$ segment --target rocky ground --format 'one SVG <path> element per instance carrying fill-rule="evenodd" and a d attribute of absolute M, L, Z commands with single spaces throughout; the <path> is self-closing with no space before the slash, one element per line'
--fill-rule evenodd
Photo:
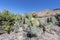
<path fill-rule="evenodd" d="M 27 34 L 28 33 L 23 31 L 22 32 L 23 28 L 20 28 L 20 31 L 17 33 L 12 32 L 9 34 L 5 33 L 1 35 L 0 36 L 0 40 L 60 40 L 60 27 L 59 27 L 56 25 L 52 25 L 51 29 L 51 33 L 47 32 L 44 32 L 40 35 L 42 36 L 37 37 L 33 37 L 31 38 L 27 37 L 26 33 Z"/>

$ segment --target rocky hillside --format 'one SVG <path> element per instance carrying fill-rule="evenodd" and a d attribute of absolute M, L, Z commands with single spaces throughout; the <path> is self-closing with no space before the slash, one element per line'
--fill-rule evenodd
<path fill-rule="evenodd" d="M 21 18 L 21 19 L 15 21 L 15 23 L 13 23 L 13 27 L 12 25 L 13 31 L 9 30 L 10 33 L 9 34 L 6 32 L 4 32 L 0 31 L 3 33 L 0 33 L 0 40 L 60 40 L 60 10 L 59 9 L 56 9 L 52 10 L 45 10 L 38 12 L 34 12 L 22 15 Z M 18 18 L 18 17 L 17 16 L 17 18 Z M 7 29 L 8 29 L 8 28 L 7 27 Z M 5 30 L 4 29 L 4 31 L 5 31 Z"/>

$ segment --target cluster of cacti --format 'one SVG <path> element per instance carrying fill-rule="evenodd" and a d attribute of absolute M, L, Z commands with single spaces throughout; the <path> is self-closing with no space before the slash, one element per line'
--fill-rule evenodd
<path fill-rule="evenodd" d="M 31 33 L 38 35 L 42 33 L 41 32 L 39 28 L 36 26 L 39 26 L 39 21 L 38 20 L 34 20 L 36 19 L 32 17 L 29 19 L 30 18 L 25 18 L 24 21 L 24 27 L 27 28 L 25 27 L 30 27 L 31 31 Z"/>
<path fill-rule="evenodd" d="M 23 16 L 20 15 L 13 15 L 13 14 L 9 14 L 9 12 L 7 11 L 6 12 L 3 12 L 3 14 L 0 15 L 0 20 L 1 22 L 0 25 L 3 25 L 3 27 L 5 31 L 9 31 L 13 29 L 15 32 L 18 32 L 19 27 L 22 27 L 22 26 L 25 27 L 27 29 L 29 26 L 31 33 L 35 34 L 39 36 L 42 33 L 40 29 L 41 27 L 46 30 L 45 31 L 50 32 L 51 29 L 50 28 L 51 28 L 52 24 L 55 24 L 57 22 L 57 20 L 55 16 L 49 16 L 49 17 L 48 16 L 39 17 L 39 16 L 37 16 L 34 12 L 33 14 L 28 14 Z M 44 20 L 45 17 L 48 17 L 48 21 L 46 21 Z M 39 20 L 35 18 L 39 18 Z M 9 15 L 7 16 L 7 15 Z M 49 17 L 51 17 L 49 18 Z M 47 19 L 46 19 L 47 20 Z M 49 21 L 49 22 L 48 22 Z M 44 26 L 44 27 L 43 27 Z"/>
<path fill-rule="evenodd" d="M 51 31 L 51 26 L 52 26 L 52 24 L 55 24 L 57 20 L 56 19 L 55 16 L 51 16 L 51 19 L 49 19 L 50 21 L 49 23 L 46 23 L 46 21 L 44 21 L 44 19 L 41 20 L 41 18 L 39 20 L 35 19 L 31 13 L 30 15 L 26 15 L 27 17 L 26 17 L 23 19 L 24 21 L 23 25 L 26 28 L 30 27 L 31 30 L 31 33 L 35 34 L 39 36 L 42 33 L 39 27 L 41 26 L 43 28 L 44 25 L 45 31 L 50 32 Z M 42 17 L 42 18 L 44 18 Z M 47 20 L 47 19 L 46 20 Z"/>

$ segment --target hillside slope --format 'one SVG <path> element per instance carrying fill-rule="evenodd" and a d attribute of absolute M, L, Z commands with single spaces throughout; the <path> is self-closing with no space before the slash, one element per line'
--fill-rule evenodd
<path fill-rule="evenodd" d="M 34 12 L 27 14 L 26 14 L 22 16 L 21 20 L 16 20 L 16 21 L 13 26 L 14 27 L 14 31 L 12 32 L 9 33 L 11 34 L 5 33 L 1 34 L 0 36 L 0 40 L 60 40 L 60 10 L 58 9 L 54 9 L 52 10 L 45 10 L 38 12 Z"/>

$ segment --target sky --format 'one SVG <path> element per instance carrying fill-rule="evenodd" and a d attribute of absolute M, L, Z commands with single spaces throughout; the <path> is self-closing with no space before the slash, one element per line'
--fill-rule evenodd
<path fill-rule="evenodd" d="M 60 8 L 60 0 L 0 0 L 0 11 L 6 10 L 5 9 L 10 11 L 11 12 L 16 13 L 23 14 L 35 11 L 39 11 L 47 9 L 51 9 Z"/>

